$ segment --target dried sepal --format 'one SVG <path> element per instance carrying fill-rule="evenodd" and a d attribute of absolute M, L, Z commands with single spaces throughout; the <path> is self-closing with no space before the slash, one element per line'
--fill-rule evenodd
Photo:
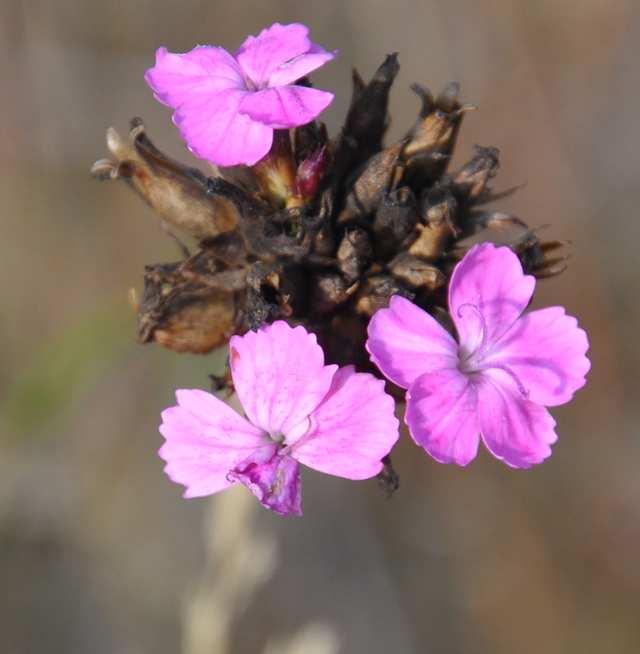
<path fill-rule="evenodd" d="M 91 173 L 99 179 L 122 179 L 129 183 L 143 199 L 164 221 L 200 240 L 211 238 L 235 228 L 239 219 L 237 206 L 226 197 L 208 192 L 207 179 L 196 169 L 185 166 L 161 153 L 152 143 L 147 136 L 141 119 L 135 118 L 132 122 L 128 141 L 122 138 L 114 128 L 107 129 L 107 147 L 115 159 L 101 159 L 93 165 Z"/>

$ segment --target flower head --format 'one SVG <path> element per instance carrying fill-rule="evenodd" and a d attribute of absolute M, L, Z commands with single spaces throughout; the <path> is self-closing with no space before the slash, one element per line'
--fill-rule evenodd
<path fill-rule="evenodd" d="M 334 54 L 313 43 L 308 36 L 308 28 L 300 24 L 283 25 L 276 23 L 255 37 L 249 36 L 234 56 L 219 46 L 199 46 L 184 54 L 169 53 L 165 47 L 157 49 L 155 66 L 146 71 L 145 78 L 158 100 L 175 110 L 173 118 L 189 148 L 196 156 L 222 166 L 253 165 L 267 154 L 271 147 L 274 129 L 286 129 L 310 123 L 328 106 L 334 97 L 331 93 L 294 83 L 333 58 Z"/>
<path fill-rule="evenodd" d="M 355 372 L 352 366 L 325 365 L 323 352 L 315 337 L 300 326 L 293 328 L 284 322 L 278 321 L 259 330 L 230 339 L 230 365 L 234 386 L 246 418 L 210 393 L 200 390 L 180 390 L 176 392 L 178 405 L 164 410 L 160 430 L 166 441 L 158 453 L 167 463 L 165 470 L 171 479 L 186 486 L 185 497 L 205 496 L 222 490 L 237 482 L 245 484 L 264 506 L 284 515 L 302 513 L 299 462 L 322 472 L 350 479 L 365 479 L 376 475 L 382 468 L 381 460 L 390 450 L 398 438 L 398 422 L 395 417 L 393 399 L 384 392 L 384 382 L 369 374 Z"/>
<path fill-rule="evenodd" d="M 555 422 L 545 407 L 565 404 L 584 383 L 589 367 L 587 335 L 561 307 L 551 307 L 522 315 L 533 294 L 536 279 L 524 274 L 517 256 L 508 248 L 482 244 L 472 248 L 454 270 L 449 289 L 449 309 L 458 334 L 458 342 L 430 315 L 406 299 L 394 295 L 388 308 L 378 311 L 369 323 L 367 347 L 373 361 L 390 380 L 408 391 L 405 420 L 414 440 L 439 462 L 466 465 L 476 457 L 480 436 L 491 453 L 513 468 L 529 468 L 550 456 L 552 444 L 556 441 Z"/>

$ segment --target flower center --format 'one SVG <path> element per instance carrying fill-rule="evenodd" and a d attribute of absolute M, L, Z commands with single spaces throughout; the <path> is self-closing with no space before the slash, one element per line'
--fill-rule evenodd
<path fill-rule="evenodd" d="M 279 444 L 283 444 L 285 440 L 285 435 L 282 433 L 279 432 L 275 433 L 270 433 L 268 434 L 270 439 L 274 442 Z"/>
<path fill-rule="evenodd" d="M 479 307 L 472 303 L 466 303 L 459 306 L 457 310 L 457 314 L 460 319 L 470 312 L 475 316 L 479 323 L 481 335 L 480 342 L 470 348 L 459 346 L 459 363 L 458 367 L 460 371 L 466 374 L 481 371 L 482 356 L 486 348 L 488 331 L 485 319 Z"/>
<path fill-rule="evenodd" d="M 457 312 L 458 316 L 462 318 L 465 311 L 472 311 L 478 320 L 480 325 L 481 335 L 480 342 L 469 350 L 459 345 L 459 357 L 458 368 L 460 372 L 466 375 L 470 375 L 491 369 L 498 369 L 503 371 L 508 374 L 515 384 L 519 392 L 525 399 L 529 397 L 529 392 L 522 382 L 517 374 L 505 363 L 493 361 L 487 362 L 486 358 L 488 346 L 488 331 L 485 319 L 481 311 L 477 305 L 470 303 L 466 303 L 459 306 Z"/>

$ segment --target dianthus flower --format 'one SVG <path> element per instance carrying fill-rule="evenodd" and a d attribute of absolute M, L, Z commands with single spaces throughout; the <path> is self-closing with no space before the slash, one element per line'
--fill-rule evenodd
<path fill-rule="evenodd" d="M 584 383 L 589 367 L 587 335 L 561 307 L 553 307 L 522 314 L 533 294 L 536 279 L 524 274 L 518 257 L 508 248 L 482 244 L 472 248 L 454 270 L 449 287 L 449 310 L 458 334 L 458 342 L 430 315 L 406 299 L 394 295 L 389 307 L 376 312 L 369 325 L 367 347 L 372 359 L 383 373 L 397 385 L 408 390 L 405 419 L 414 440 L 439 462 L 466 465 L 476 457 L 480 436 L 493 455 L 512 467 L 527 468 L 539 463 L 551 454 L 551 445 L 556 441 L 555 422 L 545 407 L 565 404 Z"/>
<path fill-rule="evenodd" d="M 155 66 L 146 71 L 145 78 L 159 101 L 175 109 L 173 119 L 189 148 L 196 156 L 222 166 L 253 165 L 267 154 L 271 148 L 274 129 L 286 129 L 310 123 L 328 106 L 334 97 L 331 93 L 294 83 L 335 56 L 309 40 L 307 27 L 300 24 L 283 25 L 276 23 L 256 36 L 249 36 L 234 56 L 219 46 L 199 46 L 184 54 L 169 53 L 163 46 L 157 50 Z"/>
<path fill-rule="evenodd" d="M 293 328 L 282 320 L 256 331 L 231 338 L 229 363 L 236 393 L 245 413 L 245 418 L 212 394 L 201 390 L 180 390 L 176 392 L 178 405 L 164 410 L 160 430 L 166 441 L 158 453 L 166 462 L 165 471 L 172 480 L 186 486 L 185 498 L 214 494 L 239 481 L 247 486 L 265 507 L 284 515 L 301 515 L 301 491 L 299 463 L 325 473 L 356 480 L 372 477 L 382 470 L 381 459 L 388 454 L 398 437 L 398 421 L 394 414 L 394 400 L 384 392 L 384 382 L 369 374 L 356 372 L 352 366 L 324 365 L 324 354 L 315 337 L 300 326 Z"/>

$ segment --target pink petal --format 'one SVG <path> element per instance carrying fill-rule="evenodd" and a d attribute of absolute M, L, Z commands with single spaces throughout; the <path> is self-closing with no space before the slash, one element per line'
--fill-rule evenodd
<path fill-rule="evenodd" d="M 320 403 L 328 391 L 337 366 L 324 366 L 324 354 L 315 337 L 300 326 L 293 328 L 283 321 L 277 321 L 255 332 L 251 331 L 242 336 L 233 336 L 230 341 L 230 366 L 236 392 L 247 416 L 251 422 L 274 436 L 284 436 L 305 420 Z"/>
<path fill-rule="evenodd" d="M 518 257 L 508 247 L 496 247 L 492 244 L 487 243 L 474 246 L 454 269 L 449 288 L 449 308 L 458 332 L 460 345 L 463 352 L 471 353 L 481 347 L 490 345 L 506 331 L 520 315 L 530 301 L 535 285 L 535 278 L 524 274 Z"/>
<path fill-rule="evenodd" d="M 246 88 L 240 67 L 233 57 L 222 48 L 210 46 L 198 46 L 189 52 L 182 54 L 169 53 L 165 47 L 157 49 L 155 66 L 146 71 L 145 79 L 154 92 L 158 100 L 174 108 L 203 97 L 208 97 L 222 90 Z"/>
<path fill-rule="evenodd" d="M 243 71 L 258 88 L 264 88 L 268 85 L 271 74 L 284 64 L 308 52 L 312 45 L 308 37 L 308 28 L 301 24 L 295 24 L 284 25 L 276 23 L 270 27 L 262 30 L 257 37 L 251 36 L 247 37 L 235 56 Z"/>
<path fill-rule="evenodd" d="M 239 415 L 230 407 L 213 395 L 201 390 L 177 390 L 178 405 L 169 408 L 162 412 L 162 423 L 159 429 L 166 441 L 159 451 L 159 455 L 166 461 L 165 471 L 172 480 L 187 487 L 184 497 L 195 497 L 212 494 L 230 486 L 226 475 L 235 465 L 257 449 L 269 443 L 264 433 Z"/>
<path fill-rule="evenodd" d="M 323 65 L 335 57 L 335 53 L 328 52 L 318 45 L 312 44 L 311 48 L 308 52 L 286 62 L 273 71 L 270 76 L 268 82 L 268 87 L 274 87 L 292 84 Z"/>
<path fill-rule="evenodd" d="M 556 406 L 570 401 L 574 393 L 586 383 L 585 375 L 590 370 L 590 361 L 585 355 L 589 347 L 588 339 L 584 330 L 580 329 L 575 318 L 567 315 L 562 307 L 552 307 L 529 313 L 517 321 L 483 359 L 483 367 L 498 367 L 510 372 L 526 392 L 529 400 L 547 406 Z"/>
<path fill-rule="evenodd" d="M 554 429 L 556 422 L 544 407 L 525 399 L 509 374 L 500 370 L 491 370 L 482 372 L 478 390 L 478 408 L 480 424 L 483 441 L 494 456 L 514 468 L 528 468 L 543 461 L 551 454 L 551 446 L 557 439 Z"/>
<path fill-rule="evenodd" d="M 366 347 L 373 361 L 386 377 L 402 388 L 407 388 L 422 374 L 448 368 L 455 368 L 458 362 L 457 343 L 449 333 L 430 315 L 408 300 L 400 296 L 393 296 L 388 308 L 377 311 L 369 322 Z"/>
<path fill-rule="evenodd" d="M 479 440 L 479 425 L 477 415 L 477 392 L 469 378 L 455 369 L 447 369 L 418 377 L 408 390 L 405 421 L 415 442 L 426 450 L 433 458 L 442 463 L 455 463 L 461 466 L 465 466 L 476 457 Z"/>
<path fill-rule="evenodd" d="M 311 416 L 311 430 L 292 447 L 292 455 L 302 463 L 321 472 L 351 479 L 364 479 L 376 475 L 382 468 L 381 459 L 388 454 L 399 437 L 398 422 L 394 413 L 395 404 L 393 398 L 384 392 L 384 382 L 369 374 L 355 372 L 354 366 L 348 366 L 335 373 L 329 393 Z"/>
<path fill-rule="evenodd" d="M 333 100 L 334 94 L 311 88 L 299 86 L 284 86 L 277 88 L 272 88 L 245 95 L 240 105 L 240 111 L 254 120 L 273 128 L 284 129 L 306 124 L 315 119 Z"/>
<path fill-rule="evenodd" d="M 265 449 L 244 461 L 240 462 L 229 475 L 232 480 L 239 481 L 249 488 L 261 503 L 267 508 L 281 515 L 302 515 L 301 504 L 301 486 L 298 462 L 289 456 L 282 456 L 275 453 L 275 449 L 270 451 Z"/>
<path fill-rule="evenodd" d="M 174 120 L 189 148 L 197 156 L 220 166 L 252 165 L 264 157 L 270 150 L 273 138 L 273 129 L 253 120 L 249 116 L 239 113 L 239 105 L 248 92 L 240 90 L 228 90 L 187 102 L 174 113 Z"/>

